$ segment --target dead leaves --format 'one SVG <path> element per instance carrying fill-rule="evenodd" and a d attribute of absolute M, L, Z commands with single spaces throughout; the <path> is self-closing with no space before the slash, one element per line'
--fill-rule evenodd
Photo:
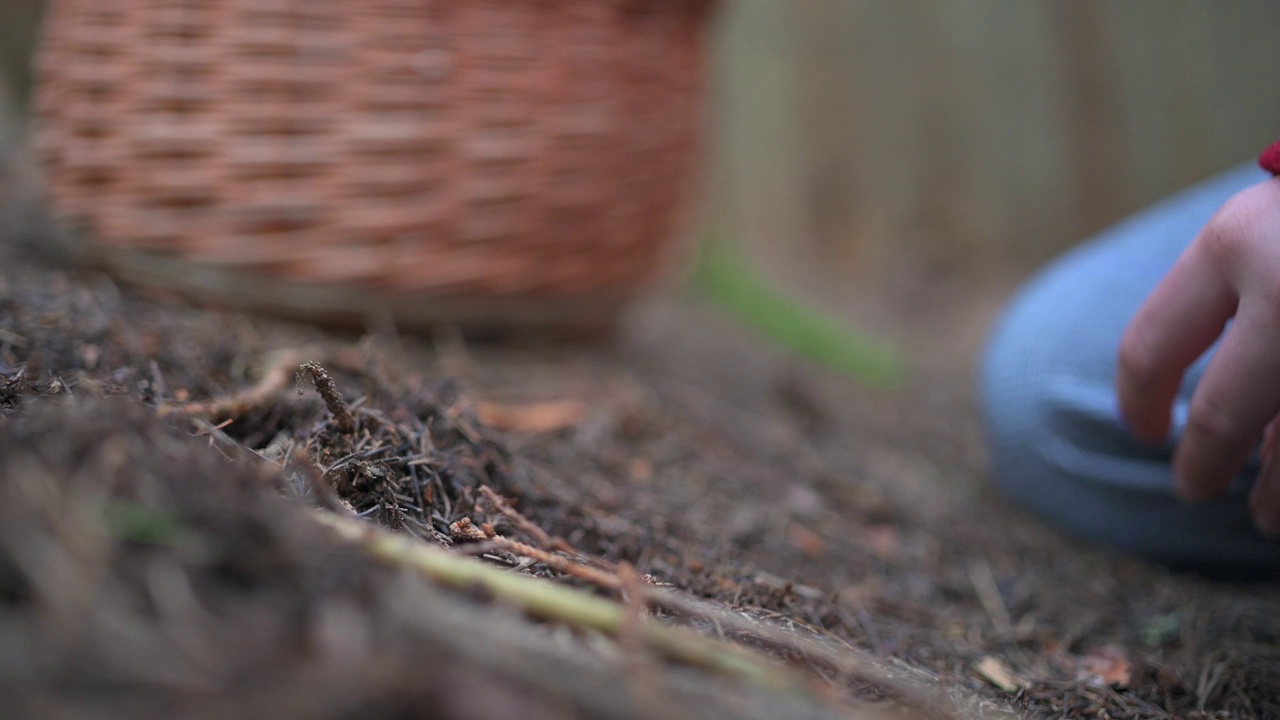
<path fill-rule="evenodd" d="M 550 433 L 574 427 L 582 422 L 586 413 L 586 404 L 579 400 L 567 399 L 517 403 L 504 403 L 492 401 L 476 401 L 475 406 L 476 417 L 485 425 L 500 431 L 510 431 L 536 433 Z"/>
<path fill-rule="evenodd" d="M 792 522 L 786 527 L 785 536 L 788 543 L 808 557 L 815 558 L 821 555 L 826 547 L 822 536 L 802 525 Z"/>
<path fill-rule="evenodd" d="M 1083 656 L 1071 655 L 1061 658 L 1060 666 L 1076 681 L 1102 687 L 1109 687 L 1119 690 L 1128 688 L 1132 678 L 1132 665 L 1124 649 L 1114 645 L 1105 645 Z M 990 684 L 1008 693 L 1016 693 L 1040 682 L 1026 677 L 1014 671 L 1001 658 L 989 655 L 982 658 L 974 667 L 975 672 Z"/>
<path fill-rule="evenodd" d="M 1120 689 L 1128 688 L 1131 680 L 1132 666 L 1123 648 L 1111 644 L 1097 649 L 1085 656 L 1077 659 L 1076 680 L 1098 685 L 1105 685 Z"/>

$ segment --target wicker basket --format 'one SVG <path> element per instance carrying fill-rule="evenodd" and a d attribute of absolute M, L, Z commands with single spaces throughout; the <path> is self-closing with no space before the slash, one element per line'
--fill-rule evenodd
<path fill-rule="evenodd" d="M 688 207 L 701 120 L 702 48 L 710 0 L 51 0 L 38 63 L 37 148 L 53 207 L 84 233 L 105 263 L 125 278 L 229 302 L 337 321 L 387 311 L 404 324 L 489 320 L 559 324 L 606 319 L 623 300 L 661 274 Z"/>

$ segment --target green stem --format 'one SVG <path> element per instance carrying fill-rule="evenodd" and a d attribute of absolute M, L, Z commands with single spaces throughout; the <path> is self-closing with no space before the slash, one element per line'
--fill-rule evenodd
<path fill-rule="evenodd" d="M 344 539 L 361 544 L 372 556 L 412 569 L 433 582 L 462 590 L 479 590 L 497 599 L 514 605 L 539 618 L 597 631 L 617 638 L 629 621 L 627 608 L 619 603 L 545 580 L 511 572 L 424 544 L 406 536 L 395 534 L 358 520 L 320 511 L 318 519 Z M 639 633 L 648 647 L 676 660 L 775 689 L 800 690 L 805 685 L 783 668 L 750 655 L 742 648 L 696 634 L 692 631 L 642 618 Z"/>
<path fill-rule="evenodd" d="M 736 251 L 723 242 L 709 241 L 704 244 L 698 268 L 697 283 L 717 304 L 773 341 L 803 356 L 878 389 L 893 389 L 902 383 L 904 371 L 897 351 L 888 344 L 850 329 L 834 318 L 799 303 L 774 288 Z"/>

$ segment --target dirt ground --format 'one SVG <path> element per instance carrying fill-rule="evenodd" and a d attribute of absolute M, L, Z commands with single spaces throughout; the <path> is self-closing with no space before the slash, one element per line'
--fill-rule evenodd
<path fill-rule="evenodd" d="M 0 684 L 4 717 L 443 717 L 447 718 L 856 717 L 1280 718 L 1280 596 L 1273 587 L 1228 585 L 1181 575 L 1064 541 L 1002 502 L 987 486 L 969 382 L 972 352 L 990 304 L 970 303 L 969 315 L 918 319 L 900 337 L 916 359 L 908 386 L 894 394 L 869 391 L 771 349 L 696 299 L 676 294 L 639 305 L 610 343 L 477 345 L 447 333 L 428 338 L 332 331 L 185 303 L 168 295 L 122 287 L 102 274 L 32 253 L 18 224 L 0 246 Z M 316 520 L 355 516 L 475 565 L 540 578 L 625 611 L 620 629 L 594 628 L 578 605 L 546 608 L 477 581 L 447 582 Z M 693 630 L 716 646 L 660 641 L 649 626 Z"/>

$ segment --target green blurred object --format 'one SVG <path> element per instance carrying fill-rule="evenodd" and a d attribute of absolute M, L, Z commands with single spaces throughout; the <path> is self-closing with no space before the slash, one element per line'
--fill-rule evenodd
<path fill-rule="evenodd" d="M 713 240 L 703 243 L 694 283 L 717 304 L 771 340 L 803 356 L 876 389 L 890 390 L 901 386 L 905 373 L 900 356 L 891 345 L 847 327 L 833 317 L 795 301 L 776 289 L 749 263 L 741 252 L 727 243 Z"/>
<path fill-rule="evenodd" d="M 121 540 L 147 545 L 170 546 L 178 544 L 185 530 L 180 518 L 168 511 L 126 501 L 116 501 L 108 504 L 103 508 L 103 518 L 110 533 Z"/>

